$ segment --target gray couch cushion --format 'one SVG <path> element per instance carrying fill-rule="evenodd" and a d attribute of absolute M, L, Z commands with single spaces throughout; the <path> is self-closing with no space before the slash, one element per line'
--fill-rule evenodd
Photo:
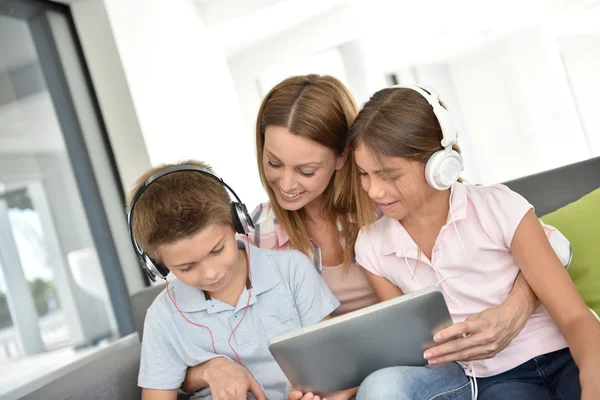
<path fill-rule="evenodd" d="M 587 194 L 600 187 L 600 157 L 591 159 L 518 179 L 505 182 L 508 187 L 522 195 L 535 207 L 536 215 L 540 217 L 577 200 Z"/>
<path fill-rule="evenodd" d="M 160 292 L 165 289 L 165 285 L 157 285 L 145 288 L 131 296 L 131 301 L 135 327 L 140 337 L 140 340 L 142 340 L 143 329 L 146 312 L 149 307 Z"/>
<path fill-rule="evenodd" d="M 141 389 L 137 386 L 137 382 L 140 354 L 140 343 L 136 333 L 121 339 L 105 348 L 99 350 L 95 353 L 63 368 L 53 371 L 46 376 L 41 377 L 36 383 L 42 385 L 30 393 L 18 397 L 27 400 L 51 400 L 55 399 L 68 400 L 108 400 L 121 399 L 136 400 L 141 398 Z"/>
<path fill-rule="evenodd" d="M 144 322 L 147 310 L 158 294 L 165 290 L 165 285 L 155 285 L 142 289 L 141 291 L 134 293 L 131 297 L 131 301 L 134 319 L 134 324 L 141 341 L 143 333 Z M 184 400 L 189 398 L 189 395 L 179 394 L 178 396 L 178 400 Z M 139 369 L 139 361 L 135 368 L 136 375 Z M 137 374 L 136 376 L 136 383 L 137 381 Z M 138 362 L 139 360 L 139 354 L 138 356 Z"/>

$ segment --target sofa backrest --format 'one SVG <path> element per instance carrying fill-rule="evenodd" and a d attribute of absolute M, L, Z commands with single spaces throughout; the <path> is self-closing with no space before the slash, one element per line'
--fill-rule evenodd
<path fill-rule="evenodd" d="M 90 354 L 74 362 L 38 378 L 32 385 L 38 386 L 32 390 L 31 384 L 21 389 L 21 394 L 14 392 L 15 398 L 27 400 L 53 399 L 70 400 L 81 400 L 88 399 L 103 400 L 126 399 L 136 400 L 141 398 L 141 390 L 137 385 L 140 356 L 140 342 L 137 334 L 134 333 L 102 348 L 97 348 Z"/>
<path fill-rule="evenodd" d="M 143 337 L 143 329 L 146 312 L 158 294 L 165 289 L 165 285 L 155 285 L 143 289 L 133 294 L 131 297 L 132 310 L 134 319 L 134 324 L 141 341 Z"/>
<path fill-rule="evenodd" d="M 508 187 L 525 197 L 535 208 L 536 215 L 540 217 L 556 210 L 574 201 L 600 187 L 600 157 L 591 159 L 506 182 L 505 183 Z"/>

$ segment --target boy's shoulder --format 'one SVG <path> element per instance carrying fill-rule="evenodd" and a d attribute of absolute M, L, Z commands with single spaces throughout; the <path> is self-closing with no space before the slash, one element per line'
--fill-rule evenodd
<path fill-rule="evenodd" d="M 250 251 L 255 252 L 260 257 L 253 257 L 251 252 L 251 260 L 257 258 L 263 262 L 268 262 L 271 266 L 279 271 L 288 273 L 294 269 L 306 267 L 307 265 L 312 267 L 312 263 L 309 257 L 300 251 L 295 249 L 282 250 L 268 249 L 261 248 L 251 245 Z"/>
<path fill-rule="evenodd" d="M 166 287 L 165 285 L 162 290 L 154 299 L 148 308 L 146 312 L 146 320 L 148 317 L 153 318 L 164 318 L 169 312 L 169 306 L 170 302 Z M 169 282 L 169 290 L 172 291 L 175 283 L 175 280 Z"/>

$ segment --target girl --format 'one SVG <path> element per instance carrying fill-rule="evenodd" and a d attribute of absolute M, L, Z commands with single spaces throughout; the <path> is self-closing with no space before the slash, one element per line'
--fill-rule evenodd
<path fill-rule="evenodd" d="M 503 351 L 492 358 L 472 361 L 466 373 L 476 376 L 481 399 L 576 399 L 592 400 L 600 397 L 600 325 L 581 299 L 565 269 L 552 249 L 542 226 L 526 200 L 503 185 L 477 186 L 457 182 L 462 166 L 462 159 L 456 143 L 456 134 L 447 112 L 433 91 L 416 86 L 390 88 L 379 91 L 367 102 L 351 128 L 350 142 L 364 191 L 382 210 L 384 217 L 375 222 L 371 216 L 359 214 L 360 233 L 355 248 L 357 262 L 366 270 L 367 278 L 381 299 L 387 299 L 436 284 L 444 295 L 454 321 L 459 323 L 437 334 L 434 341 L 443 341 L 455 335 L 465 334 L 462 341 L 474 340 L 478 336 L 484 342 L 494 338 L 471 330 L 470 316 L 506 301 L 520 270 L 543 305 L 530 316 L 525 326 Z M 391 368 L 373 373 L 361 386 L 357 399 L 367 398 L 367 391 L 379 390 L 383 398 L 405 398 L 397 391 L 396 378 L 406 370 Z M 435 366 L 439 348 L 427 350 L 424 355 Z"/>

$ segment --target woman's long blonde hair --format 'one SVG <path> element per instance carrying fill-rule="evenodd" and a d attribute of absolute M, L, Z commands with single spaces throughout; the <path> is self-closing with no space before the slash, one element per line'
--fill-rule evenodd
<path fill-rule="evenodd" d="M 304 221 L 304 210 L 290 211 L 279 206 L 276 196 L 266 179 L 263 162 L 263 153 L 266 127 L 270 125 L 284 127 L 293 134 L 308 138 L 333 150 L 336 156 L 348 157 L 347 140 L 349 129 L 359 111 L 352 94 L 340 81 L 333 77 L 310 74 L 288 78 L 276 85 L 265 97 L 260 108 L 256 124 L 256 142 L 258 166 L 262 183 L 269 196 L 270 204 L 279 223 L 290 239 L 292 246 L 308 255 L 314 253 Z M 322 211 L 333 223 L 342 225 L 339 239 L 344 251 L 344 265 L 349 266 L 354 260 L 354 246 L 358 232 L 356 221 L 359 217 L 357 213 L 374 212 L 371 203 L 365 193 L 357 198 L 353 196 L 360 182 L 355 165 L 351 157 L 345 161 L 343 168 L 335 172 L 323 194 Z M 357 204 L 362 200 L 364 205 Z"/>

